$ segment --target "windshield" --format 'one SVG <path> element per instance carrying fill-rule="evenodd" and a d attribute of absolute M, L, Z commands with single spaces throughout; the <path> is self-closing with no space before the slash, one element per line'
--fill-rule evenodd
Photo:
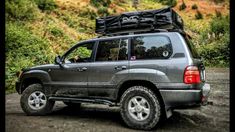
<path fill-rule="evenodd" d="M 200 57 L 196 49 L 196 48 L 192 42 L 192 41 L 189 37 L 185 36 L 187 37 L 184 37 L 188 46 L 189 49 L 191 53 L 193 58 L 200 58 Z"/>

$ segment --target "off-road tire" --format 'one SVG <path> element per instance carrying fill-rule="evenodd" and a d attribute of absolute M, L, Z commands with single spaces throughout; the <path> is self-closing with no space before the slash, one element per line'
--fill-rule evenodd
<path fill-rule="evenodd" d="M 33 84 L 31 85 L 30 85 L 24 90 L 20 99 L 20 103 L 23 111 L 28 115 L 45 115 L 51 112 L 53 108 L 55 102 L 53 101 L 49 101 L 47 97 L 46 101 L 47 99 L 46 104 L 42 109 L 36 110 L 35 110 L 31 108 L 30 107 L 28 103 L 28 99 L 31 94 L 36 91 L 39 91 L 45 94 L 45 93 L 41 84 Z"/>
<path fill-rule="evenodd" d="M 141 86 L 134 86 L 129 88 L 123 93 L 120 103 L 121 104 L 120 108 L 121 108 L 120 112 L 123 120 L 129 127 L 135 129 L 150 130 L 154 128 L 158 123 L 160 119 L 161 115 L 161 107 L 159 98 L 149 89 L 147 87 Z M 128 103 L 131 98 L 136 96 L 141 96 L 145 98 L 148 102 L 150 106 L 150 113 L 147 119 L 143 120 L 144 121 L 139 121 L 131 117 L 128 111 Z"/>
<path fill-rule="evenodd" d="M 81 107 L 81 103 L 77 103 L 69 102 L 62 102 L 69 107 L 80 108 Z"/>

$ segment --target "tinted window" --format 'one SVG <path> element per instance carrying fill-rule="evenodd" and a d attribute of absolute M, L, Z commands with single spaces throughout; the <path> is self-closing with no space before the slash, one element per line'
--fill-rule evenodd
<path fill-rule="evenodd" d="M 131 60 L 146 59 L 164 59 L 169 57 L 172 53 L 172 47 L 170 41 L 167 37 L 161 36 L 142 36 L 140 37 L 135 37 L 132 39 L 131 50 Z"/>
<path fill-rule="evenodd" d="M 94 42 L 90 42 L 92 43 L 88 43 L 80 45 L 72 50 L 65 58 L 65 63 L 71 63 L 86 62 L 90 62 L 92 58 L 92 53 L 94 45 Z"/>
<path fill-rule="evenodd" d="M 97 53 L 96 57 L 96 61 L 110 61 L 127 60 L 128 58 L 128 39 L 117 39 L 115 40 L 110 40 L 100 41 L 98 45 Z"/>

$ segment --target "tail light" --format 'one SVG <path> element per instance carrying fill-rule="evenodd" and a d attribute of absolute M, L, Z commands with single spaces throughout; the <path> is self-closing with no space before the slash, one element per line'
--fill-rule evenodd
<path fill-rule="evenodd" d="M 197 66 L 188 66 L 185 68 L 184 77 L 184 83 L 189 84 L 194 84 L 202 82 L 201 81 L 200 76 L 200 72 Z"/>

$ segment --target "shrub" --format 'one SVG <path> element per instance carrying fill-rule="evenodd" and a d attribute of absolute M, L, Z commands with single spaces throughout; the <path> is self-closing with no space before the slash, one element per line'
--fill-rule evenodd
<path fill-rule="evenodd" d="M 38 8 L 42 10 L 43 11 L 51 11 L 57 8 L 57 6 L 54 0 L 35 0 L 36 5 L 37 3 Z"/>
<path fill-rule="evenodd" d="M 175 7 L 177 5 L 177 1 L 175 0 L 158 0 L 159 2 L 165 5 L 172 6 L 170 7 Z"/>
<path fill-rule="evenodd" d="M 216 4 L 224 2 L 226 0 L 213 0 Z"/>
<path fill-rule="evenodd" d="M 199 53 L 204 59 L 207 66 L 228 66 L 229 64 L 229 46 L 227 42 L 227 44 L 225 43 L 221 43 L 221 41 L 214 41 L 213 43 L 205 45 L 201 45 L 201 47 L 199 49 Z"/>
<path fill-rule="evenodd" d="M 220 17 L 221 18 L 222 17 L 222 13 L 219 11 L 215 10 L 215 13 L 216 17 Z"/>
<path fill-rule="evenodd" d="M 194 5 L 193 3 L 192 8 L 194 10 L 198 9 L 198 7 L 195 3 Z"/>
<path fill-rule="evenodd" d="M 5 38 L 6 50 L 6 90 L 12 90 L 14 87 L 15 82 L 17 78 L 15 73 L 19 71 L 23 68 L 29 67 L 38 64 L 43 64 L 47 63 L 52 62 L 54 57 L 51 53 L 50 47 L 47 43 L 47 41 L 39 37 L 34 35 L 26 28 L 22 25 L 18 23 L 13 23 L 11 22 L 6 24 L 6 34 Z"/>
<path fill-rule="evenodd" d="M 98 7 L 103 6 L 107 7 L 111 4 L 111 0 L 90 0 L 91 5 L 95 6 L 93 7 Z"/>
<path fill-rule="evenodd" d="M 229 56 L 230 50 L 229 46 L 230 42 L 230 36 L 229 31 L 230 33 L 229 22 L 229 16 L 224 16 L 226 17 L 215 17 L 211 20 L 209 29 L 204 32 L 200 43 L 202 43 L 199 48 L 199 52 L 201 56 L 205 59 L 206 65 L 211 66 L 229 66 Z M 207 35 L 207 34 L 213 36 L 213 37 L 208 38 Z"/>
<path fill-rule="evenodd" d="M 104 16 L 108 16 L 109 14 L 107 7 L 100 7 L 97 12 L 99 15 Z"/>
<path fill-rule="evenodd" d="M 214 17 L 210 23 L 210 31 L 211 33 L 215 33 L 217 35 L 221 34 L 225 34 L 229 32 L 230 29 L 229 24 L 229 16 L 224 16 L 226 17 Z"/>
<path fill-rule="evenodd" d="M 80 11 L 79 14 L 79 16 L 84 17 L 89 17 L 91 19 L 95 19 L 97 16 L 96 12 L 93 10 L 89 8 L 85 8 L 85 9 Z"/>
<path fill-rule="evenodd" d="M 180 11 L 186 9 L 187 6 L 186 5 L 184 1 L 183 2 L 179 7 L 179 9 Z"/>
<path fill-rule="evenodd" d="M 63 32 L 62 30 L 56 27 L 52 27 L 50 30 L 50 32 L 53 36 L 58 37 L 62 37 L 64 33 Z"/>
<path fill-rule="evenodd" d="M 7 0 L 5 4 L 5 9 L 7 18 L 11 19 L 11 18 L 15 19 L 24 20 L 31 20 L 36 18 L 38 10 L 37 11 L 37 7 L 35 3 L 29 0 Z"/>
<path fill-rule="evenodd" d="M 198 9 L 195 15 L 195 17 L 198 21 L 198 19 L 203 19 L 203 15 L 202 14 Z"/>

